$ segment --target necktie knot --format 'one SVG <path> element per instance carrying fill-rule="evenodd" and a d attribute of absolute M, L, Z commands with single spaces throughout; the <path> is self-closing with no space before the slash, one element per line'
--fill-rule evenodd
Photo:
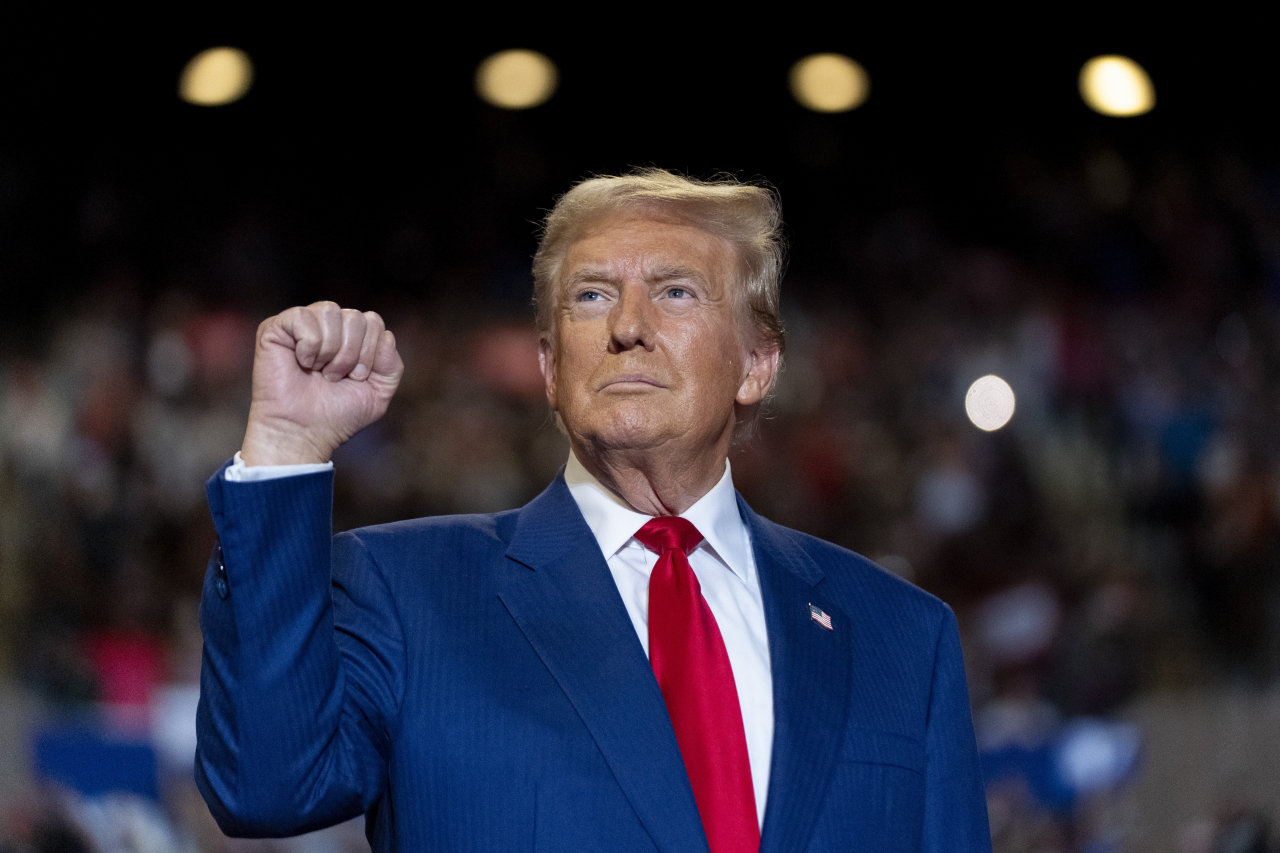
<path fill-rule="evenodd" d="M 672 550 L 678 550 L 686 556 L 699 546 L 704 537 L 690 521 L 677 516 L 654 517 L 639 529 L 634 535 L 637 540 L 648 549 L 660 555 Z"/>

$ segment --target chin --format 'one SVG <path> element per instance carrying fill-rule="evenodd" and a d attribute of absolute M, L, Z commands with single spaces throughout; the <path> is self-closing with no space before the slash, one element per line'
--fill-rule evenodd
<path fill-rule="evenodd" d="M 570 432 L 578 434 L 587 442 L 596 446 L 616 450 L 641 449 L 658 446 L 670 437 L 670 431 L 666 429 L 641 407 L 626 405 L 592 420 L 583 430 L 576 430 L 570 425 Z"/>

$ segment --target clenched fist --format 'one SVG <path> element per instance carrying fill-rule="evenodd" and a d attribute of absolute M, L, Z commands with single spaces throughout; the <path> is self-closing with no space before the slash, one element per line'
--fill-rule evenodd
<path fill-rule="evenodd" d="M 308 306 L 291 308 L 260 323 L 257 333 L 249 420 L 240 456 L 249 466 L 325 462 L 339 445 L 384 414 L 403 374 L 403 364 L 392 336 L 377 313 L 343 309 L 331 302 L 318 302 Z"/>

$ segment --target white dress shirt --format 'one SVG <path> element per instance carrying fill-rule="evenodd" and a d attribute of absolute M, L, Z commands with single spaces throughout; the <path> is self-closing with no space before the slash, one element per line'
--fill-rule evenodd
<path fill-rule="evenodd" d="M 688 559 L 723 638 L 735 680 L 745 732 L 758 818 L 762 828 L 769 779 L 774 728 L 773 696 L 767 633 L 759 578 L 748 531 L 737 506 L 728 460 L 724 474 L 717 484 L 683 514 L 705 538 Z M 567 486 L 601 549 L 643 649 L 648 656 L 648 581 L 658 556 L 644 547 L 633 535 L 652 517 L 636 512 L 596 480 L 571 452 L 564 473 Z M 249 482 L 330 470 L 333 463 L 246 467 L 237 452 L 224 477 L 231 482 Z"/>
<path fill-rule="evenodd" d="M 247 466 L 243 461 L 238 450 L 234 455 L 232 464 L 225 469 L 224 476 L 228 482 L 256 482 L 283 477 L 316 473 L 333 469 L 334 465 L 332 461 L 321 463 L 306 463 L 302 464 Z"/>
<path fill-rule="evenodd" d="M 683 514 L 705 538 L 688 559 L 724 640 L 735 681 L 744 724 L 758 819 L 763 824 L 774 730 L 770 660 L 761 589 L 748 530 L 739 513 L 727 459 L 724 474 L 717 484 Z M 648 582 L 658 556 L 644 547 L 633 535 L 652 517 L 636 512 L 596 480 L 571 452 L 564 474 L 569 490 L 600 546 L 646 655 L 648 651 Z"/>

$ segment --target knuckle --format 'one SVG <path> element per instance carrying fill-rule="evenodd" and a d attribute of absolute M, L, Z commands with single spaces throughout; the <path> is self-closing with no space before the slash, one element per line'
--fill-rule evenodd
<path fill-rule="evenodd" d="M 320 302 L 311 306 L 314 312 L 322 321 L 330 322 L 341 316 L 341 309 L 336 303 L 330 302 Z"/>

